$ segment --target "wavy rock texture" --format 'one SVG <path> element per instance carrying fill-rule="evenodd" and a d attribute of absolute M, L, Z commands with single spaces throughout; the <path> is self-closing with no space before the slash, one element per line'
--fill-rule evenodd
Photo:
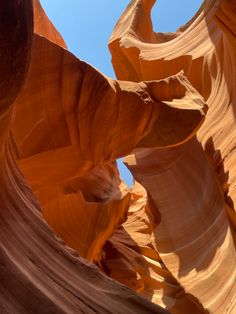
<path fill-rule="evenodd" d="M 3 7 L 0 14 L 2 72 L 2 83 L 0 87 L 1 119 L 0 192 L 1 216 L 0 239 L 0 313 L 235 313 L 235 255 L 234 168 L 234 141 L 233 134 L 235 125 L 233 107 L 235 100 L 234 84 L 235 72 L 234 1 L 205 2 L 197 16 L 187 25 L 174 34 L 155 34 L 152 30 L 150 11 L 154 1 L 132 1 L 117 24 L 109 43 L 118 80 L 112 80 L 77 58 L 68 51 L 64 40 L 46 16 L 39 2 L 9 0 Z M 119 177 L 115 159 L 129 154 L 126 161 L 137 182 L 130 190 Z"/>
<path fill-rule="evenodd" d="M 93 313 L 97 312 L 104 313 L 132 313 L 136 312 L 151 313 L 166 313 L 162 309 L 137 296 L 130 290 L 103 275 L 95 266 L 87 262 L 61 243 L 53 234 L 41 216 L 39 204 L 35 197 L 20 173 L 14 160 L 12 151 L 13 137 L 9 130 L 14 128 L 12 124 L 12 119 L 15 112 L 14 100 L 19 92 L 26 75 L 30 61 L 31 47 L 33 36 L 33 13 L 31 1 L 7 1 L 2 4 L 0 23 L 1 35 L 1 74 L 2 79 L 1 90 L 1 152 L 0 171 L 1 189 L 0 193 L 1 213 L 0 244 L 0 263 L 1 267 L 0 278 L 0 313 Z M 26 120 L 22 120 L 22 126 L 27 120 L 27 113 L 25 113 Z"/>
<path fill-rule="evenodd" d="M 209 313 L 236 313 L 235 284 L 236 286 L 235 247 L 233 240 L 235 236 L 235 213 L 234 209 L 235 195 L 235 112 L 235 77 L 236 61 L 235 54 L 236 40 L 235 35 L 236 1 L 205 1 L 196 16 L 185 26 L 181 28 L 174 34 L 153 33 L 150 15 L 150 10 L 155 1 L 133 1 L 118 22 L 110 40 L 110 47 L 113 58 L 113 64 L 118 78 L 136 81 L 159 79 L 175 74 L 182 69 L 190 82 L 203 96 L 209 108 L 205 121 L 195 138 L 175 148 L 162 149 L 158 148 L 136 149 L 133 155 L 127 157 L 126 162 L 137 181 L 141 183 L 148 193 L 152 213 L 160 216 L 158 226 L 153 225 L 151 242 L 158 252 L 165 266 L 184 289 L 187 294 L 195 298 Z"/>

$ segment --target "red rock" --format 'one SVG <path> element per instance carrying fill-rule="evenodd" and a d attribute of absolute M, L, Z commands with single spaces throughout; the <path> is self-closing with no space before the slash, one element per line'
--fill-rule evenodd
<path fill-rule="evenodd" d="M 110 40 L 110 47 L 113 58 L 113 64 L 118 78 L 136 81 L 159 79 L 178 73 L 182 69 L 190 82 L 203 96 L 209 108 L 205 121 L 193 139 L 174 148 L 158 148 L 136 149 L 133 154 L 126 159 L 126 163 L 137 181 L 141 183 L 146 190 L 151 201 L 151 211 L 154 216 L 160 216 L 159 226 L 153 226 L 152 243 L 157 250 L 163 263 L 186 292 L 211 313 L 232 313 L 236 311 L 235 305 L 236 273 L 235 235 L 236 217 L 234 208 L 235 196 L 235 157 L 234 149 L 235 117 L 234 110 L 236 97 L 235 90 L 235 74 L 236 66 L 235 49 L 236 45 L 235 32 L 235 1 L 205 1 L 196 16 L 188 23 L 174 34 L 159 34 L 152 31 L 150 11 L 154 1 L 139 1 L 132 2 L 118 22 Z M 185 307 L 186 313 L 193 312 Z"/>
<path fill-rule="evenodd" d="M 1 115 L 0 196 L 1 211 L 0 246 L 0 313 L 7 313 L 193 313 L 235 313 L 235 243 L 236 217 L 234 209 L 235 189 L 234 135 L 235 123 L 234 113 L 235 93 L 235 1 L 205 1 L 197 15 L 188 24 L 172 34 L 159 34 L 152 31 L 150 11 L 155 1 L 136 0 L 131 2 L 115 27 L 109 44 L 118 80 L 110 79 L 69 52 L 63 39 L 45 14 L 38 0 L 28 2 L 9 0 L 0 12 L 0 51 L 2 58 L 2 84 L 0 88 Z M 130 190 L 120 178 L 115 159 L 126 155 L 127 164 L 137 181 Z"/>

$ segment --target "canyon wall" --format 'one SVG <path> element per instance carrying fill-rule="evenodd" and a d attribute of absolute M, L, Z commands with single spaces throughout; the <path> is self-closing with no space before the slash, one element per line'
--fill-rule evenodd
<path fill-rule="evenodd" d="M 47 17 L 38 0 L 26 1 L 8 0 L 0 13 L 2 76 L 1 92 L 0 181 L 1 224 L 0 229 L 0 313 L 171 313 L 175 314 L 202 313 L 236 313 L 236 255 L 235 248 L 236 216 L 234 207 L 236 176 L 235 161 L 236 51 L 236 1 L 222 0 L 214 1 L 206 0 L 193 19 L 174 33 L 154 33 L 150 15 L 154 0 L 132 0 L 118 21 L 108 42 L 117 81 L 107 77 L 69 52 L 62 37 Z M 125 156 L 126 164 L 134 176 L 134 184 L 130 189 L 120 177 L 115 160 Z"/>

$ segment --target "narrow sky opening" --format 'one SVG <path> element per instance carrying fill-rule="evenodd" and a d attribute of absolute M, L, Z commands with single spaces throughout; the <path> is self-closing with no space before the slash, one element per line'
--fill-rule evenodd
<path fill-rule="evenodd" d="M 168 0 L 157 0 L 152 10 L 152 15 L 153 27 L 156 32 L 174 32 L 181 26 L 185 24 L 193 17 L 200 7 L 203 2 L 202 0 L 172 0 L 166 1 Z"/>

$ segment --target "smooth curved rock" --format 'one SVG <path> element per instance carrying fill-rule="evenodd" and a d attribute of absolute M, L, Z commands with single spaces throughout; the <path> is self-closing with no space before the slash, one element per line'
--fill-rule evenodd
<path fill-rule="evenodd" d="M 33 25 L 32 3 L 28 1 L 6 1 L 3 5 L 0 15 L 1 42 L 0 51 L 2 58 L 1 71 L 2 75 L 1 96 L 0 100 L 1 106 L 1 143 L 0 176 L 1 187 L 0 192 L 1 215 L 0 240 L 0 313 L 104 313 L 132 313 L 136 312 L 145 313 L 165 313 L 167 312 L 136 295 L 130 290 L 110 279 L 99 272 L 98 268 L 81 258 L 62 244 L 60 240 L 56 238 L 41 216 L 39 204 L 35 197 L 20 173 L 14 160 L 12 151 L 13 137 L 9 130 L 11 126 L 11 117 L 14 113 L 13 103 L 26 77 L 30 59 Z"/>
<path fill-rule="evenodd" d="M 194 139 L 178 147 L 170 149 L 157 149 L 135 150 L 133 155 L 125 159 L 133 175 L 146 189 L 152 204 L 151 211 L 156 215 L 160 215 L 160 224 L 153 228 L 153 237 L 152 241 L 166 267 L 189 294 L 196 298 L 205 309 L 212 313 L 234 313 L 236 304 L 235 294 L 236 284 L 236 275 L 235 268 L 236 258 L 234 241 L 235 233 L 234 189 L 235 141 L 233 135 L 235 131 L 235 71 L 236 67 L 235 50 L 235 1 L 205 1 L 200 10 L 189 23 L 170 36 L 153 32 L 150 16 L 150 11 L 154 1 L 132 1 L 116 26 L 110 41 L 110 47 L 113 57 L 113 64 L 118 78 L 136 81 L 159 79 L 175 74 L 182 69 L 191 83 L 204 97 L 209 109 L 206 116 L 206 120 L 197 135 L 198 141 Z"/>
<path fill-rule="evenodd" d="M 116 25 L 109 43 L 113 63 L 118 80 L 110 79 L 69 52 L 63 39 L 47 17 L 38 0 L 24 2 L 9 0 L 3 7 L 0 14 L 0 54 L 2 58 L 2 83 L 0 87 L 1 120 L 0 191 L 1 216 L 0 239 L 0 313 L 164 313 L 181 314 L 196 313 L 233 314 L 236 310 L 236 261 L 235 246 L 236 216 L 234 208 L 235 192 L 235 90 L 236 53 L 235 0 L 205 1 L 194 18 L 175 33 L 153 33 L 150 12 L 155 0 L 133 0 Z M 130 190 L 120 178 L 115 159 L 129 154 L 126 163 L 137 181 Z"/>

